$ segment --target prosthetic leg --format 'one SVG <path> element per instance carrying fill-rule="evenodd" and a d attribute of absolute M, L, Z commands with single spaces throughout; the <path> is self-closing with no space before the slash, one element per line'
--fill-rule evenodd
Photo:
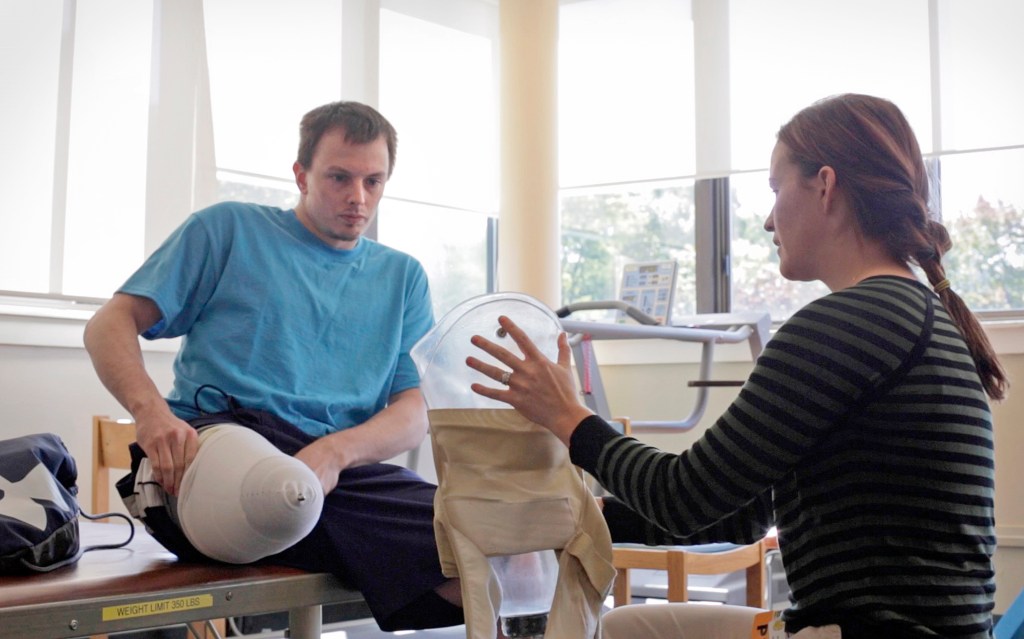
<path fill-rule="evenodd" d="M 159 540 L 179 555 L 189 557 L 191 548 L 211 559 L 234 564 L 250 563 L 285 550 L 306 536 L 318 522 L 324 502 L 322 486 L 313 471 L 301 461 L 280 451 L 256 431 L 236 424 L 224 423 L 200 428 L 198 453 L 185 472 L 177 498 L 168 496 L 154 480 L 148 458 L 141 459 L 135 476 L 133 494 L 123 498 L 130 512 L 155 533 L 161 533 Z M 187 542 L 170 543 L 182 532 Z M 181 532 L 175 533 L 173 523 Z"/>

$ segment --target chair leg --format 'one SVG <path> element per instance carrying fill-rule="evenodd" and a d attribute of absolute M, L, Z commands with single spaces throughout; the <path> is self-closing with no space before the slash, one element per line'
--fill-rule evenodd
<path fill-rule="evenodd" d="M 677 551 L 667 551 L 668 590 L 667 600 L 670 602 L 688 602 L 688 570 L 686 564 L 686 553 Z"/>
<path fill-rule="evenodd" d="M 226 621 L 223 619 L 209 620 L 191 623 L 187 624 L 188 636 L 193 639 L 224 639 L 226 636 Z"/>
<path fill-rule="evenodd" d="M 746 599 L 747 605 L 751 607 L 765 608 L 765 583 L 763 565 L 747 567 L 746 572 Z"/>
<path fill-rule="evenodd" d="M 760 608 L 765 608 L 765 592 L 766 588 L 765 573 L 766 568 L 765 553 L 765 546 L 764 541 L 759 541 L 758 546 L 760 560 L 755 564 L 746 568 L 746 601 L 748 606 Z"/>
<path fill-rule="evenodd" d="M 618 568 L 616 571 L 616 576 L 613 587 L 613 596 L 614 606 L 617 607 L 631 603 L 631 597 L 630 574 L 628 568 Z"/>

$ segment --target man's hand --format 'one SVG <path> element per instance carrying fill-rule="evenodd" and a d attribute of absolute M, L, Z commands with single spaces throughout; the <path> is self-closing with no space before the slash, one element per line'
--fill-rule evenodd
<path fill-rule="evenodd" d="M 340 442 L 342 433 L 336 433 L 319 438 L 296 453 L 295 457 L 311 468 L 318 478 L 326 496 L 337 486 L 340 472 L 348 466 L 341 451 L 345 449 L 336 445 Z"/>
<path fill-rule="evenodd" d="M 194 459 L 198 448 L 198 438 L 197 431 L 187 423 L 168 412 L 156 416 L 136 417 L 137 441 L 149 459 L 154 473 L 154 478 L 169 495 L 178 495 L 185 470 Z"/>
<path fill-rule="evenodd" d="M 295 456 L 311 468 L 320 480 L 326 496 L 337 486 L 339 474 L 347 468 L 382 462 L 408 451 L 420 444 L 427 433 L 427 420 L 426 405 L 419 388 L 411 388 L 391 396 L 387 406 L 364 423 L 323 436 L 299 451 Z"/>

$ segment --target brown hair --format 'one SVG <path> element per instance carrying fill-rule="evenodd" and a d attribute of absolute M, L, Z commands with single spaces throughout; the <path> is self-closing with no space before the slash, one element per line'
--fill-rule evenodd
<path fill-rule="evenodd" d="M 929 192 L 928 177 L 917 140 L 903 113 L 891 101 L 867 95 L 845 94 L 824 99 L 802 110 L 780 129 L 777 139 L 789 148 L 792 160 L 806 177 L 814 176 L 825 165 L 835 170 L 837 188 L 848 197 L 863 233 L 885 244 L 894 259 L 920 267 L 964 337 L 986 392 L 992 399 L 1003 399 L 1008 383 L 1008 379 L 977 319 L 964 302 L 950 287 L 940 258 L 953 246 L 946 228 L 928 213 Z"/>
<path fill-rule="evenodd" d="M 383 136 L 387 145 L 389 157 L 388 177 L 393 171 L 396 159 L 397 145 L 397 134 L 391 124 L 377 111 L 371 107 L 361 103 L 349 101 L 338 101 L 315 108 L 303 116 L 300 125 L 300 140 L 297 157 L 298 163 L 305 168 L 309 169 L 317 145 L 325 133 L 336 128 L 344 129 L 346 142 L 357 144 L 368 144 Z"/>

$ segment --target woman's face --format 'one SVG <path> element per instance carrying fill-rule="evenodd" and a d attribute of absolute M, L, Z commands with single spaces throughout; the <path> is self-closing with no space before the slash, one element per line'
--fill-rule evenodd
<path fill-rule="evenodd" d="M 764 225 L 766 231 L 773 233 L 773 242 L 778 248 L 781 275 L 787 279 L 798 281 L 809 281 L 820 279 L 820 266 L 824 257 L 824 237 L 823 192 L 821 183 L 817 176 L 809 178 L 802 176 L 797 165 L 791 161 L 788 147 L 780 141 L 774 148 L 771 159 L 769 175 L 769 184 L 776 197 L 774 206 Z"/>

